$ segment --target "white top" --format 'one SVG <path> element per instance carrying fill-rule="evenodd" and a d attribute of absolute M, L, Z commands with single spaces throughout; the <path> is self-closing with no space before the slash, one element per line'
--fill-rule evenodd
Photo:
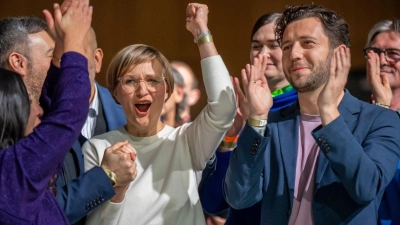
<path fill-rule="evenodd" d="M 138 172 L 136 179 L 131 183 L 122 202 L 118 203 L 106 202 L 89 214 L 87 220 L 87 224 L 122 224 L 149 225 L 153 224 L 188 225 L 205 224 L 202 208 L 199 200 L 198 187 L 203 169 L 222 139 L 227 129 L 232 125 L 236 110 L 234 93 L 228 72 L 220 56 L 214 56 L 202 60 L 203 77 L 208 97 L 208 104 L 193 122 L 177 128 L 166 126 L 156 135 L 148 137 L 136 137 L 129 135 L 123 127 L 99 136 L 95 137 L 84 144 L 83 149 L 85 157 L 85 169 L 88 170 L 101 162 L 105 149 L 116 142 L 127 140 L 138 150 L 136 159 Z"/>
<path fill-rule="evenodd" d="M 92 101 L 89 106 L 89 109 L 88 116 L 85 122 L 81 131 L 81 133 L 86 139 L 90 139 L 93 135 L 95 130 L 96 123 L 99 109 L 99 100 L 98 93 L 96 85 L 94 85 L 95 87 L 95 92 L 94 97 Z"/>

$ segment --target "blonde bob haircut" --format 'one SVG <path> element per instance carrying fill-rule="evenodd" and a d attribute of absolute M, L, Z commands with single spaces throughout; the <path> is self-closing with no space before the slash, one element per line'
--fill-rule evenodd
<path fill-rule="evenodd" d="M 162 68 L 162 74 L 165 78 L 165 80 L 167 87 L 167 92 L 168 96 L 165 101 L 167 101 L 171 95 L 174 88 L 174 80 L 170 64 L 166 57 L 154 47 L 141 44 L 134 44 L 136 45 L 131 45 L 124 48 L 115 55 L 111 61 L 108 68 L 106 72 L 107 86 L 114 99 L 118 102 L 115 98 L 114 93 L 115 89 L 119 82 L 118 78 L 126 74 L 130 70 L 134 67 L 140 64 L 148 62 L 153 62 L 156 60 L 161 64 Z"/>

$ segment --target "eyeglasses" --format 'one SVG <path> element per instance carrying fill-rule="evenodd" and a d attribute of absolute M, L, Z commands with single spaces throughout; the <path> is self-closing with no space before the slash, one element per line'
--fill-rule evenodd
<path fill-rule="evenodd" d="M 371 51 L 379 55 L 382 53 L 384 53 L 386 61 L 390 63 L 395 63 L 399 61 L 400 59 L 400 50 L 398 49 L 390 49 L 382 50 L 378 48 L 370 47 L 364 49 L 364 55 L 366 59 L 368 59 L 368 55 L 367 54 Z"/>
<path fill-rule="evenodd" d="M 127 75 L 123 76 L 118 78 L 118 79 L 121 83 L 122 88 L 126 91 L 130 93 L 132 93 L 137 89 L 140 84 L 140 82 L 144 82 L 147 88 L 148 92 L 155 92 L 159 91 L 162 86 L 163 86 L 165 77 L 163 76 L 154 76 L 148 75 L 142 80 L 130 75 Z"/>

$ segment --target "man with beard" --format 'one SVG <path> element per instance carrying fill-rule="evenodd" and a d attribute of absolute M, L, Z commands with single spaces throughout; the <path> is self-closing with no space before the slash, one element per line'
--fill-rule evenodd
<path fill-rule="evenodd" d="M 88 59 L 88 69 L 91 86 L 90 107 L 89 114 L 79 137 L 67 154 L 57 180 L 55 178 L 51 183 L 55 185 L 53 192 L 71 224 L 84 224 L 86 214 L 115 195 L 114 186 L 124 185 L 134 179 L 136 168 L 129 167 L 132 163 L 125 153 L 109 148 L 106 153 L 100 167 L 96 167 L 84 173 L 83 157 L 81 147 L 86 140 L 94 135 L 100 134 L 124 125 L 126 121 L 121 106 L 116 104 L 108 90 L 95 82 L 95 76 L 101 69 L 103 54 L 102 50 L 98 48 L 94 30 L 91 27 L 86 38 L 88 49 L 84 49 Z M 31 108 L 37 117 L 35 122 L 35 126 L 40 123 L 39 117 L 44 113 L 39 104 L 39 99 L 44 81 L 51 62 L 59 67 L 61 55 L 54 51 L 55 41 L 50 37 L 46 22 L 39 18 L 30 16 L 31 17 L 9 17 L 0 20 L 0 67 L 16 72 L 22 76 L 32 101 Z"/>
<path fill-rule="evenodd" d="M 227 202 L 234 208 L 239 209 L 248 207 L 260 201 L 262 202 L 261 224 L 376 224 L 378 207 L 384 191 L 394 174 L 400 154 L 400 126 L 398 114 L 390 110 L 360 101 L 344 89 L 350 67 L 349 34 L 348 26 L 340 15 L 334 12 L 315 5 L 303 5 L 301 6 L 288 6 L 279 20 L 276 27 L 277 38 L 283 52 L 282 61 L 286 78 L 298 92 L 298 103 L 276 112 L 269 112 L 272 105 L 271 94 L 266 80 L 262 73 L 267 65 L 267 58 L 261 56 L 243 70 L 242 75 L 247 81 L 244 86 L 250 112 L 249 117 L 232 155 L 225 181 L 224 189 Z"/>
<path fill-rule="evenodd" d="M 386 20 L 378 22 L 374 26 L 369 33 L 364 55 L 367 60 L 367 76 L 373 95 L 373 102 L 382 106 L 387 107 L 400 113 L 400 20 L 396 20 Z M 385 224 L 400 225 L 400 218 L 398 214 L 400 211 L 400 160 L 395 175 L 386 189 L 379 209 L 379 224 Z"/>

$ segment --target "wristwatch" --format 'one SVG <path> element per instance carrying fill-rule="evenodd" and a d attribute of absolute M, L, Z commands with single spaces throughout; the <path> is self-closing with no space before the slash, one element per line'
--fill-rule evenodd
<path fill-rule="evenodd" d="M 247 120 L 247 123 L 252 126 L 259 127 L 263 127 L 267 125 L 267 119 L 260 119 L 262 120 L 254 119 L 249 117 Z"/>
<path fill-rule="evenodd" d="M 109 178 L 111 182 L 113 187 L 117 186 L 117 177 L 114 172 L 111 171 L 107 169 L 103 168 L 104 171 Z"/>

